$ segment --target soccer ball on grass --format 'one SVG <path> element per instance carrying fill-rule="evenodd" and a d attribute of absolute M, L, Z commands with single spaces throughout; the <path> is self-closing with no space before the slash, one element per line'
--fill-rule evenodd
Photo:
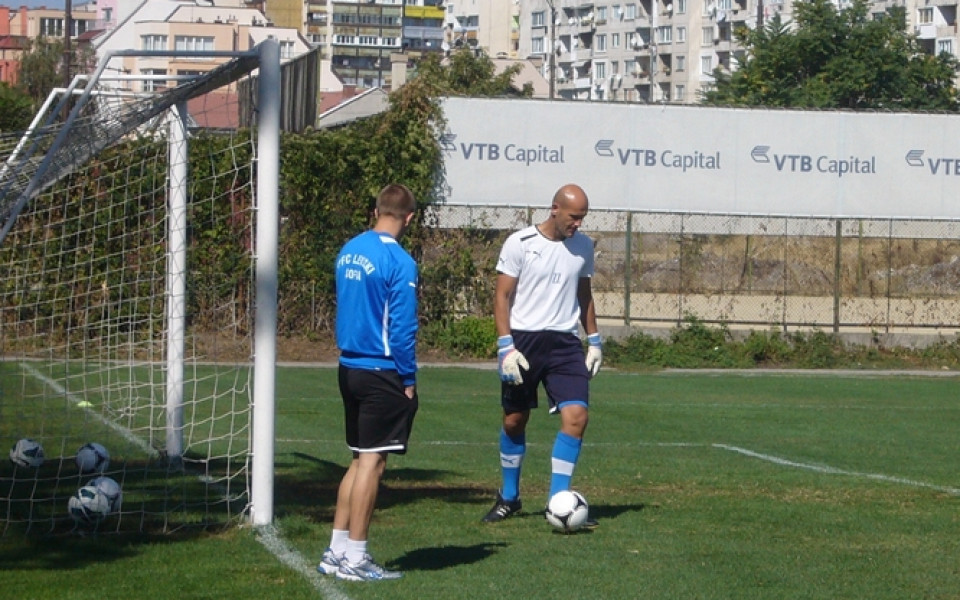
<path fill-rule="evenodd" d="M 90 524 L 99 522 L 110 513 L 110 501 L 106 494 L 96 487 L 91 485 L 87 485 L 78 489 L 68 500 L 68 511 L 71 517 L 78 523 Z"/>
<path fill-rule="evenodd" d="M 588 519 L 588 505 L 586 499 L 578 492 L 571 490 L 565 490 L 557 493 L 549 499 L 545 515 L 547 520 L 555 529 L 565 532 L 572 532 L 581 528 Z"/>
<path fill-rule="evenodd" d="M 15 464 L 22 467 L 37 468 L 43 464 L 45 457 L 42 445 L 38 442 L 29 438 L 24 438 L 17 441 L 10 450 L 9 456 L 11 461 Z"/>
<path fill-rule="evenodd" d="M 76 456 L 76 464 L 81 473 L 101 473 L 106 470 L 110 463 L 110 455 L 106 448 L 101 444 L 94 442 L 90 442 L 80 447 Z"/>

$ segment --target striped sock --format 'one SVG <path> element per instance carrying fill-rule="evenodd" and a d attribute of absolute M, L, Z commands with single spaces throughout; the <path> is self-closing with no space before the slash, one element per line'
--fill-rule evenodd
<path fill-rule="evenodd" d="M 572 477 L 581 449 L 582 441 L 562 432 L 558 432 L 552 452 L 552 471 L 549 498 L 560 491 L 569 489 Z"/>
<path fill-rule="evenodd" d="M 503 484 L 501 491 L 501 497 L 508 501 L 516 500 L 519 496 L 519 483 L 522 464 L 525 452 L 525 434 L 511 438 L 501 428 L 500 437 L 500 458 Z"/>

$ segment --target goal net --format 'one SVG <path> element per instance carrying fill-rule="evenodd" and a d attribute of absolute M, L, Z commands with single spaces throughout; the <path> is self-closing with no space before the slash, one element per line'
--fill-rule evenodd
<path fill-rule="evenodd" d="M 256 170 L 267 131 L 252 122 L 239 122 L 240 114 L 257 115 L 260 97 L 238 98 L 239 81 L 277 53 L 273 47 L 237 56 L 214 71 L 153 94 L 133 93 L 97 72 L 86 82 L 53 94 L 26 134 L 0 136 L 0 337 L 0 447 L 6 455 L 0 461 L 0 535 L 16 532 L 69 532 L 174 531 L 185 527 L 227 524 L 251 512 L 254 368 L 257 290 L 258 190 L 270 188 L 256 178 L 276 174 L 275 169 Z M 240 110 L 243 101 L 255 109 Z"/>

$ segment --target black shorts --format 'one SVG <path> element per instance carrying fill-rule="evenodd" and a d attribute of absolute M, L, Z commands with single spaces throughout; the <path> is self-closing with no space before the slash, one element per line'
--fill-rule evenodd
<path fill-rule="evenodd" d="M 338 374 L 339 386 L 344 405 L 346 441 L 349 448 L 356 452 L 386 452 L 405 455 L 415 415 L 418 409 L 418 397 L 408 398 L 404 392 L 405 388 L 397 372 L 355 369 L 340 365 Z"/>
<path fill-rule="evenodd" d="M 538 406 L 538 387 L 542 383 L 546 392 L 551 413 L 555 413 L 562 402 L 579 401 L 589 405 L 589 378 L 585 363 L 585 355 L 581 340 L 572 333 L 546 331 L 538 332 L 512 331 L 515 348 L 524 355 L 530 366 L 529 370 L 522 371 L 523 383 L 515 386 L 503 383 L 501 387 L 501 403 L 506 414 L 526 411 Z"/>

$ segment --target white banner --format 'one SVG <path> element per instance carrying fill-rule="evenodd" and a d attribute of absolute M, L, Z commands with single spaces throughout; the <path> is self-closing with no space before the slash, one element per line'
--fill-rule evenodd
<path fill-rule="evenodd" d="M 442 102 L 448 123 L 443 140 L 449 203 L 548 206 L 555 190 L 565 183 L 576 183 L 586 189 L 592 208 L 740 214 L 836 217 L 960 218 L 960 115 L 799 111 L 555 101 L 447 98 Z"/>

